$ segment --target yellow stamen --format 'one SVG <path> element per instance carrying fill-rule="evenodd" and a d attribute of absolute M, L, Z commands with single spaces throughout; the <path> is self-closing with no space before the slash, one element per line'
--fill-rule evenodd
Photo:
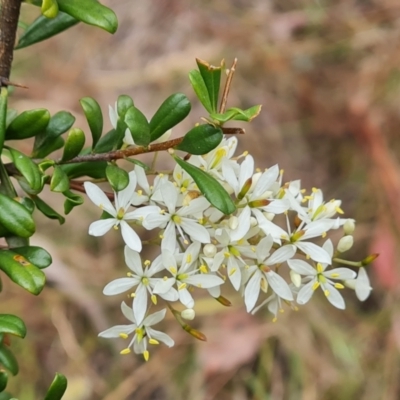
<path fill-rule="evenodd" d="M 156 345 L 160 344 L 159 343 L 156 339 L 152 338 L 153 339 L 149 339 L 149 344 Z"/>
<path fill-rule="evenodd" d="M 339 283 L 335 283 L 334 286 L 335 288 L 340 289 L 344 289 L 344 285 Z"/>
<path fill-rule="evenodd" d="M 120 333 L 119 336 L 119 337 L 123 339 L 127 339 L 128 338 L 128 334 L 124 333 Z"/>
<path fill-rule="evenodd" d="M 125 355 L 130 353 L 132 351 L 128 348 L 126 348 L 121 351 L 120 352 L 121 355 Z"/>
<path fill-rule="evenodd" d="M 156 304 L 157 306 L 157 299 L 156 295 L 152 294 L 154 295 L 151 295 L 151 300 L 155 306 Z"/>
<path fill-rule="evenodd" d="M 324 293 L 327 298 L 330 294 L 329 290 L 326 289 L 325 291 L 324 289 Z"/>
<path fill-rule="evenodd" d="M 143 353 L 143 356 L 146 362 L 149 360 L 150 353 L 149 355 L 149 353 L 146 349 Z"/>
<path fill-rule="evenodd" d="M 315 284 L 312 285 L 312 289 L 315 291 L 320 285 L 321 284 L 317 281 L 313 283 Z"/>
<path fill-rule="evenodd" d="M 236 272 L 236 268 L 234 268 L 229 272 L 229 276 L 231 276 Z"/>

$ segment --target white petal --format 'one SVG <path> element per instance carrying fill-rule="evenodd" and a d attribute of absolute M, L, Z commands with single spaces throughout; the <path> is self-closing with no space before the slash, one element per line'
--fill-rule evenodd
<path fill-rule="evenodd" d="M 98 186 L 90 182 L 84 182 L 84 186 L 86 193 L 89 198 L 94 204 L 114 217 L 116 216 L 116 211 L 115 209 L 106 195 Z"/>
<path fill-rule="evenodd" d="M 124 217 L 124 220 L 142 220 L 147 218 L 148 216 L 153 215 L 160 215 L 160 210 L 161 210 L 158 206 L 154 206 L 150 205 L 149 206 L 141 207 L 136 209 L 136 210 L 126 213 Z"/>
<path fill-rule="evenodd" d="M 166 313 L 166 309 L 164 309 L 150 315 L 146 317 L 143 323 L 144 326 L 151 326 L 156 324 L 162 320 L 164 319 Z"/>
<path fill-rule="evenodd" d="M 302 275 L 316 276 L 317 272 L 315 268 L 314 268 L 306 262 L 302 260 L 295 259 L 293 260 L 288 260 L 287 262 L 290 268 L 299 274 Z"/>
<path fill-rule="evenodd" d="M 169 278 L 165 280 L 163 279 L 161 279 L 159 280 L 154 287 L 153 292 L 156 294 L 164 295 L 165 294 L 171 289 L 173 285 L 176 281 L 175 278 Z"/>
<path fill-rule="evenodd" d="M 138 252 L 131 249 L 127 246 L 125 246 L 124 251 L 125 262 L 127 265 L 136 275 L 141 276 L 143 275 L 143 269 L 141 260 L 140 256 Z"/>
<path fill-rule="evenodd" d="M 242 189 L 244 185 L 253 174 L 254 170 L 254 160 L 252 156 L 251 155 L 247 155 L 244 160 L 240 166 L 239 183 L 239 190 L 241 190 Z"/>
<path fill-rule="evenodd" d="M 263 211 L 275 214 L 280 214 L 286 211 L 290 208 L 290 203 L 288 199 L 284 199 L 282 200 L 273 200 L 266 206 L 262 207 Z"/>
<path fill-rule="evenodd" d="M 346 268 L 335 268 L 330 270 L 324 271 L 323 275 L 330 279 L 338 279 L 342 280 L 353 279 L 357 276 L 356 272 L 350 269 Z"/>
<path fill-rule="evenodd" d="M 89 227 L 89 235 L 95 236 L 97 237 L 102 236 L 106 233 L 118 222 L 116 219 L 112 218 L 107 218 L 109 219 L 104 219 L 93 222 Z"/>
<path fill-rule="evenodd" d="M 117 103 L 115 106 L 115 110 L 110 104 L 109 107 L 109 117 L 111 124 L 114 129 L 116 128 L 118 118 L 117 109 Z"/>
<path fill-rule="evenodd" d="M 370 282 L 367 274 L 365 268 L 360 268 L 359 271 L 355 284 L 355 291 L 357 298 L 361 301 L 365 301 L 369 296 L 372 289 L 370 285 Z"/>
<path fill-rule="evenodd" d="M 210 235 L 206 228 L 195 221 L 187 218 L 182 218 L 182 220 L 181 224 L 182 228 L 192 239 L 201 243 L 210 243 Z"/>
<path fill-rule="evenodd" d="M 221 285 L 225 282 L 224 281 L 223 279 L 215 275 L 205 274 L 199 274 L 195 275 L 191 275 L 183 281 L 194 286 L 206 289 L 216 286 Z"/>
<path fill-rule="evenodd" d="M 258 299 L 260 290 L 261 276 L 261 272 L 257 269 L 253 275 L 250 279 L 246 286 L 244 294 L 244 298 L 247 312 L 250 312 L 254 307 Z"/>
<path fill-rule="evenodd" d="M 147 291 L 146 287 L 142 284 L 140 284 L 137 289 L 135 293 L 135 296 L 133 302 L 133 311 L 137 324 L 140 326 L 142 322 L 147 311 Z"/>
<path fill-rule="evenodd" d="M 333 257 L 334 249 L 333 243 L 332 243 L 331 239 L 327 239 L 329 240 L 326 240 L 322 247 L 323 247 L 324 250 L 326 250 L 330 257 Z"/>
<path fill-rule="evenodd" d="M 187 289 L 185 288 L 178 290 L 179 298 L 180 302 L 187 308 L 193 308 L 194 306 L 194 301 L 191 295 Z"/>
<path fill-rule="evenodd" d="M 165 344 L 169 347 L 171 347 L 175 344 L 173 339 L 168 335 L 162 332 L 155 330 L 151 328 L 148 328 L 147 330 L 152 338 L 153 338 Z"/>
<path fill-rule="evenodd" d="M 160 189 L 162 197 L 164 202 L 167 207 L 170 214 L 174 214 L 178 198 L 178 194 L 177 189 L 172 183 L 168 181 L 164 181 Z"/>
<path fill-rule="evenodd" d="M 125 278 L 119 278 L 115 280 L 112 281 L 105 286 L 103 290 L 103 294 L 109 296 L 119 294 L 131 289 L 132 288 L 138 284 L 138 279 L 132 278 L 127 278 L 129 277 Z"/>
<path fill-rule="evenodd" d="M 331 258 L 327 252 L 322 248 L 313 243 L 307 242 L 302 242 L 300 241 L 295 243 L 295 245 L 313 260 L 320 263 L 329 264 L 331 263 Z"/>
<path fill-rule="evenodd" d="M 271 287 L 278 296 L 286 300 L 292 301 L 293 299 L 293 295 L 288 284 L 287 283 L 281 276 L 273 271 L 270 271 L 266 273 L 265 274 L 268 282 Z"/>
<path fill-rule="evenodd" d="M 122 220 L 120 226 L 121 224 L 121 230 L 122 236 L 126 245 L 133 250 L 140 252 L 142 249 L 142 245 L 141 240 L 132 227 L 130 227 L 128 223 Z"/>
<path fill-rule="evenodd" d="M 267 258 L 270 253 L 273 243 L 273 239 L 271 235 L 268 235 L 260 241 L 256 248 L 256 252 L 257 260 L 261 263 Z"/>
<path fill-rule="evenodd" d="M 321 286 L 324 291 L 324 293 L 328 293 L 328 297 L 327 295 L 326 297 L 331 304 L 335 307 L 339 309 L 345 309 L 345 303 L 343 298 L 339 291 L 332 285 L 328 283 L 323 283 L 325 284 L 321 284 Z"/>
<path fill-rule="evenodd" d="M 246 235 L 250 228 L 250 218 L 251 212 L 250 207 L 246 206 L 241 213 L 238 218 L 238 227 L 234 230 L 230 232 L 230 235 L 231 241 L 237 241 L 241 239 Z"/>
<path fill-rule="evenodd" d="M 130 204 L 131 200 L 131 199 L 135 190 L 137 181 L 135 171 L 131 171 L 129 174 L 129 182 L 126 188 L 121 191 L 116 195 L 118 206 L 118 208 L 121 207 L 125 209 L 125 211 Z"/>
<path fill-rule="evenodd" d="M 135 165 L 135 169 L 137 180 L 138 185 L 145 191 L 148 195 L 150 190 L 148 182 L 147 177 L 143 168 L 138 165 Z"/>
<path fill-rule="evenodd" d="M 205 197 L 198 197 L 198 198 L 191 200 L 190 204 L 187 206 L 180 208 L 177 213 L 180 216 L 192 216 L 202 212 L 211 205 Z"/>
<path fill-rule="evenodd" d="M 132 308 L 128 306 L 125 302 L 122 302 L 121 305 L 121 309 L 122 313 L 127 319 L 135 324 L 137 324 L 136 323 Z"/>
<path fill-rule="evenodd" d="M 159 213 L 152 213 L 146 216 L 146 217 L 143 222 L 143 226 L 148 230 L 151 230 L 158 227 L 160 228 L 164 228 L 169 221 L 171 220 L 171 216 L 168 214 L 162 214 L 158 212 Z M 137 211 L 136 209 L 135 212 Z"/>
<path fill-rule="evenodd" d="M 261 197 L 271 186 L 277 179 L 279 174 L 279 169 L 278 165 L 273 165 L 275 166 L 270 167 L 267 171 L 263 173 L 258 181 L 256 186 L 251 197 L 253 199 L 257 199 Z"/>
<path fill-rule="evenodd" d="M 300 290 L 297 297 L 297 300 L 296 300 L 298 304 L 306 304 L 310 299 L 314 293 L 313 286 L 316 281 L 315 279 L 311 281 L 303 286 Z"/>
<path fill-rule="evenodd" d="M 131 333 L 136 329 L 136 325 L 132 324 L 133 325 L 117 325 L 99 333 L 98 335 L 99 337 L 108 338 L 116 338 L 120 337 L 120 334 L 125 334 L 129 335 Z"/>
<path fill-rule="evenodd" d="M 163 234 L 163 238 L 161 244 L 161 250 L 167 250 L 171 252 L 175 252 L 176 246 L 176 240 L 175 223 L 172 222 L 172 219 L 168 224 Z"/>
<path fill-rule="evenodd" d="M 302 237 L 302 240 L 305 240 L 309 238 L 312 238 L 320 236 L 325 233 L 332 229 L 334 222 L 333 220 L 325 219 L 321 220 L 319 220 L 309 223 L 305 229 L 305 233 Z"/>
<path fill-rule="evenodd" d="M 282 247 L 281 247 L 274 251 L 274 252 L 265 262 L 266 265 L 273 265 L 284 262 L 288 260 L 293 257 L 296 252 L 296 250 L 295 246 L 291 245 L 286 245 Z"/>
<path fill-rule="evenodd" d="M 234 288 L 238 291 L 240 287 L 241 281 L 241 272 L 240 268 L 235 259 L 232 256 L 228 258 L 228 275 L 231 282 Z"/>
<path fill-rule="evenodd" d="M 179 298 L 178 291 L 174 288 L 172 288 L 165 293 L 159 293 L 158 295 L 162 298 L 167 301 L 177 301 Z"/>

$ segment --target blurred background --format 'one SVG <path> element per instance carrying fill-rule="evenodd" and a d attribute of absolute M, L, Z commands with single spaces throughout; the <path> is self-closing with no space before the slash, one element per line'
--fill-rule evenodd
<path fill-rule="evenodd" d="M 51 111 L 68 110 L 78 117 L 75 126 L 89 132 L 78 101 L 82 96 L 96 97 L 106 115 L 120 94 L 129 94 L 144 113 L 150 117 L 166 97 L 179 90 L 193 100 L 192 113 L 173 133 L 178 138 L 204 115 L 189 85 L 188 75 L 197 57 L 218 65 L 223 57 L 229 67 L 235 57 L 239 58 L 228 105 L 244 108 L 262 103 L 262 114 L 246 127 L 246 135 L 240 137 L 240 151 L 249 150 L 261 169 L 277 163 L 285 170 L 284 180 L 301 179 L 303 188 L 322 187 L 326 199 L 341 198 L 345 216 L 356 218 L 355 244 L 348 257 L 357 261 L 374 252 L 381 255 L 368 269 L 374 289 L 368 301 L 359 304 L 352 291 L 345 291 L 347 311 L 335 310 L 321 295 L 295 313 L 289 309 L 273 324 L 271 314 L 261 311 L 254 317 L 247 315 L 240 299 L 228 293 L 235 307 L 226 308 L 206 297 L 197 299 L 195 327 L 205 333 L 209 341 L 202 343 L 183 332 L 171 317 L 163 327 L 177 342 L 174 348 L 161 347 L 152 351 L 149 363 L 136 355 L 119 356 L 124 343 L 96 338 L 99 331 L 122 322 L 119 305 L 122 298 L 102 296 L 104 284 L 125 274 L 121 236 L 110 234 L 98 239 L 87 236 L 87 228 L 100 214 L 90 202 L 74 210 L 61 229 L 57 222 L 41 219 L 33 242 L 51 251 L 54 263 L 47 271 L 48 285 L 37 299 L 6 280 L 0 308 L 23 318 L 29 330 L 25 340 L 14 339 L 12 346 L 21 363 L 19 376 L 11 379 L 9 389 L 21 400 L 40 399 L 56 371 L 66 374 L 70 382 L 65 400 L 183 399 L 332 400 L 342 399 L 391 400 L 400 399 L 400 308 L 399 304 L 400 168 L 400 4 L 398 0 L 234 0 L 204 1 L 163 0 L 153 1 L 103 0 L 118 16 L 120 26 L 115 36 L 81 24 L 50 40 L 16 52 L 12 80 L 30 87 L 14 91 L 10 106 L 18 110 L 45 107 Z M 38 9 L 24 4 L 23 19 L 28 22 L 36 17 Z M 47 198 L 61 213 L 63 198 L 54 194 Z"/>

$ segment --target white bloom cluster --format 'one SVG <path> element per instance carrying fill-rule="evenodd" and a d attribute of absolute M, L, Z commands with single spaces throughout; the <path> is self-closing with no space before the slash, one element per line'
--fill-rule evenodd
<path fill-rule="evenodd" d="M 298 304 L 306 304 L 320 287 L 329 303 L 340 309 L 345 309 L 345 303 L 340 291 L 346 286 L 353 289 L 360 300 L 366 300 L 371 290 L 365 269 L 333 268 L 332 261 L 353 245 L 354 220 L 341 218 L 341 200 L 324 201 L 321 189 L 314 189 L 308 194 L 300 187 L 300 181 L 284 182 L 277 164 L 264 171 L 255 170 L 253 156 L 244 154 L 235 158 L 237 138 L 223 139 L 219 146 L 205 156 L 191 156 L 189 162 L 207 172 L 217 180 L 232 197 L 237 209 L 234 214 L 227 216 L 212 206 L 198 188 L 191 176 L 177 165 L 171 174 L 158 175 L 149 180 L 144 169 L 137 165 L 129 174 L 130 182 L 124 190 L 114 194 L 114 205 L 98 186 L 90 182 L 85 183 L 85 190 L 92 202 L 105 211 L 104 218 L 90 224 L 89 235 L 101 236 L 111 229 L 120 227 L 125 245 L 125 260 L 130 271 L 126 277 L 116 279 L 105 286 L 104 295 L 117 295 L 128 291 L 132 301 L 130 305 L 122 303 L 122 313 L 133 324 L 113 327 L 101 333 L 102 337 L 127 337 L 134 334 L 130 343 L 122 353 L 128 353 L 131 347 L 137 353 L 142 353 L 147 361 L 149 354 L 147 345 L 162 342 L 171 347 L 174 343 L 168 335 L 150 328 L 164 317 L 166 309 L 149 315 L 149 310 L 162 298 L 172 310 L 171 302 L 180 302 L 184 309 L 180 315 L 187 320 L 193 319 L 195 303 L 193 296 L 194 290 L 205 290 L 216 299 L 221 298 L 221 286 L 228 280 L 243 297 L 247 311 L 253 313 L 265 305 L 273 315 L 275 320 L 285 303 L 293 308 Z M 155 242 L 159 241 L 161 252 L 153 261 L 141 261 L 142 243 L 134 228 L 139 225 L 148 230 L 157 230 Z M 336 246 L 326 237 L 329 231 L 341 228 L 344 234 Z"/>

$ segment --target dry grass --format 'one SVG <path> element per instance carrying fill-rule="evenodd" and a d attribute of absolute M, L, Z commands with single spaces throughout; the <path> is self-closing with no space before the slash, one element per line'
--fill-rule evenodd
<path fill-rule="evenodd" d="M 41 220 L 38 241 L 53 249 L 54 265 L 48 270 L 49 284 L 37 299 L 6 282 L 0 308 L 24 317 L 30 332 L 25 340 L 14 340 L 13 347 L 22 361 L 20 374 L 11 380 L 10 387 L 21 400 L 37 400 L 51 380 L 54 371 L 64 372 L 69 378 L 68 400 L 180 399 L 331 400 L 396 400 L 400 398 L 400 313 L 399 302 L 400 172 L 399 163 L 400 139 L 400 6 L 397 0 L 284 0 L 158 1 L 148 2 L 109 0 L 104 2 L 116 10 L 121 26 L 115 36 L 81 25 L 51 40 L 17 52 L 13 80 L 28 85 L 31 90 L 15 92 L 11 105 L 20 110 L 44 106 L 53 111 L 67 109 L 78 115 L 76 126 L 87 129 L 77 99 L 89 95 L 97 98 L 104 110 L 122 93 L 130 94 L 142 110 L 149 116 L 170 93 L 181 91 L 194 100 L 187 77 L 196 56 L 216 63 L 238 57 L 239 61 L 229 103 L 245 107 L 258 103 L 263 104 L 263 113 L 247 129 L 247 135 L 241 139 L 241 148 L 254 154 L 260 168 L 278 163 L 285 170 L 286 180 L 301 178 L 304 187 L 322 186 L 327 198 L 342 198 L 346 215 L 357 218 L 356 243 L 351 256 L 358 260 L 367 253 L 378 252 L 382 255 L 371 269 L 374 291 L 367 303 L 359 304 L 349 295 L 345 313 L 335 310 L 321 298 L 295 312 L 288 310 L 274 325 L 269 315 L 247 316 L 236 298 L 236 309 L 226 309 L 203 298 L 198 301 L 198 327 L 210 338 L 207 343 L 196 343 L 170 320 L 166 328 L 178 343 L 174 349 L 159 348 L 145 365 L 140 358 L 118 355 L 118 344 L 96 339 L 96 332 L 119 321 L 118 300 L 103 298 L 101 291 L 105 284 L 125 271 L 119 239 L 111 234 L 100 240 L 86 236 L 87 225 L 97 216 L 90 205 L 75 210 L 61 230 L 54 222 Z M 195 123 L 202 114 L 201 107 L 194 101 L 192 114 L 176 132 L 177 136 Z M 61 197 L 52 201 L 60 209 Z M 30 19 L 28 5 L 24 14 Z"/>

